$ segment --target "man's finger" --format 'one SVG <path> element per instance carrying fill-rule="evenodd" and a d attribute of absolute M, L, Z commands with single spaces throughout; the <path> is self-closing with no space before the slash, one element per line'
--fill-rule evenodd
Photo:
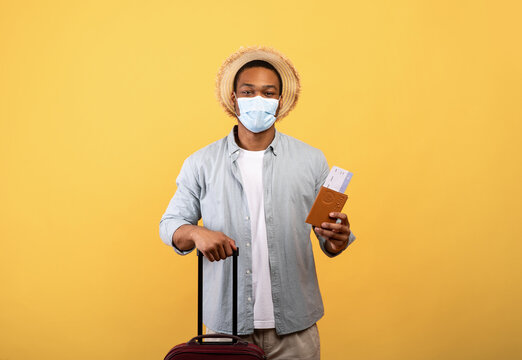
<path fill-rule="evenodd" d="M 237 247 L 234 240 L 230 238 L 228 238 L 230 246 L 231 246 L 234 251 L 238 250 L 237 249 Z"/>
<path fill-rule="evenodd" d="M 219 258 L 218 256 L 218 260 L 221 259 L 226 259 L 226 254 L 225 250 L 223 246 L 218 246 L 217 251 Z"/>
<path fill-rule="evenodd" d="M 316 233 L 321 236 L 326 240 L 335 241 L 346 241 L 350 238 L 349 237 L 346 233 L 341 233 L 335 232 L 321 228 L 315 227 Z"/>
<path fill-rule="evenodd" d="M 227 257 L 233 255 L 233 250 L 230 242 L 227 241 L 224 245 L 224 250 Z"/>
<path fill-rule="evenodd" d="M 204 253 L 203 251 L 203 255 L 206 257 L 207 257 L 208 260 L 212 262 L 215 260 L 211 253 L 209 251 L 205 251 Z"/>
<path fill-rule="evenodd" d="M 327 229 L 329 229 L 335 232 L 342 233 L 348 233 L 349 231 L 349 229 L 347 225 L 341 224 L 331 223 L 325 222 L 323 223 L 322 224 L 322 228 Z"/>
<path fill-rule="evenodd" d="M 340 240 L 336 239 L 330 239 L 330 242 L 334 244 L 339 247 L 343 247 L 346 243 L 349 240 L 347 239 Z"/>
<path fill-rule="evenodd" d="M 330 241 L 330 246 L 332 249 L 333 250 L 336 252 L 340 250 L 338 245 L 333 241 Z"/>
<path fill-rule="evenodd" d="M 220 259 L 220 257 L 218 251 L 216 249 L 212 249 L 211 251 L 210 249 L 210 252 L 214 260 L 215 261 L 219 261 Z"/>
<path fill-rule="evenodd" d="M 330 240 L 330 245 L 335 251 L 339 251 L 343 249 L 347 246 L 347 241 Z"/>
<path fill-rule="evenodd" d="M 316 227 L 315 229 L 317 234 L 321 236 L 327 240 L 330 240 L 331 236 L 335 235 L 334 234 L 334 233 L 328 230 L 321 228 Z"/>
<path fill-rule="evenodd" d="M 340 218 L 342 220 L 347 220 L 347 215 L 345 213 L 337 212 L 332 212 L 328 215 L 330 215 L 330 217 L 335 218 Z"/>
<path fill-rule="evenodd" d="M 327 237 L 331 239 L 339 240 L 343 241 L 348 239 L 348 236 L 344 233 L 339 233 L 324 229 L 320 229 L 321 233 L 320 235 L 324 236 L 322 237 Z"/>
<path fill-rule="evenodd" d="M 343 225 L 341 224 L 325 222 L 324 221 L 321 225 L 322 228 L 325 229 L 336 230 L 340 231 Z"/>
<path fill-rule="evenodd" d="M 344 224 L 348 224 L 348 218 L 346 214 L 344 213 L 336 212 L 332 212 L 328 215 L 332 218 L 336 218 L 341 219 L 342 223 Z"/>

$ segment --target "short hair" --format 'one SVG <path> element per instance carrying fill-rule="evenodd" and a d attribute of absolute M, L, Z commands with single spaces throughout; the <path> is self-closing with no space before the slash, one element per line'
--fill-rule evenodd
<path fill-rule="evenodd" d="M 272 64 L 263 60 L 255 60 L 248 62 L 241 67 L 237 72 L 234 78 L 233 86 L 234 92 L 235 92 L 237 88 L 237 84 L 239 79 L 240 74 L 245 70 L 250 68 L 259 67 L 265 68 L 274 71 L 279 81 L 279 95 L 283 94 L 282 93 L 282 89 L 283 85 L 282 83 L 282 79 L 279 73 Z"/>

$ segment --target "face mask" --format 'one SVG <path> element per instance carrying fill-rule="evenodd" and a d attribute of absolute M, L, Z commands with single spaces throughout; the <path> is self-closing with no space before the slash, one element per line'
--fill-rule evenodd
<path fill-rule="evenodd" d="M 238 118 L 245 127 L 252 132 L 257 133 L 267 130 L 272 126 L 276 119 L 275 114 L 279 103 L 279 99 L 264 98 L 260 96 L 254 97 L 242 97 L 237 99 L 240 114 Z"/>

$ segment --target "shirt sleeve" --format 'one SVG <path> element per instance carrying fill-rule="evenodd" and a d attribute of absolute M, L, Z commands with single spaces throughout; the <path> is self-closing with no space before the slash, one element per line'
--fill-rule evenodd
<path fill-rule="evenodd" d="M 320 173 L 318 180 L 316 181 L 315 192 L 316 197 L 320 189 L 323 185 L 330 171 L 329 166 L 323 152 L 321 150 L 320 155 L 320 163 L 319 168 L 321 169 L 319 175 Z M 320 247 L 323 252 L 329 257 L 334 257 L 340 255 L 356 238 L 351 231 L 349 237 L 348 242 L 345 248 L 339 252 L 335 254 L 330 252 L 326 250 L 325 245 L 326 239 L 320 235 L 319 235 L 314 231 L 312 225 L 312 231 L 315 235 L 319 242 Z"/>
<path fill-rule="evenodd" d="M 190 254 L 194 249 L 187 250 L 180 250 L 173 244 L 172 239 L 174 232 L 181 226 L 187 224 L 196 225 L 201 217 L 200 204 L 199 195 L 200 197 L 201 188 L 197 180 L 198 178 L 193 165 L 190 156 L 184 162 L 180 172 L 176 180 L 177 189 L 160 221 L 159 228 L 159 233 L 162 240 L 165 244 L 173 247 L 176 252 L 181 255 Z"/>

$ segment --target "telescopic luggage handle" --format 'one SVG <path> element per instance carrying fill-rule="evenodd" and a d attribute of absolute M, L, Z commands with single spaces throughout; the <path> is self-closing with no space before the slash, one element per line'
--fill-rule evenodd
<path fill-rule="evenodd" d="M 203 254 L 197 249 L 198 263 L 198 330 L 198 336 L 202 336 L 203 312 Z M 237 260 L 239 252 L 239 247 L 237 250 L 233 251 L 233 273 L 232 300 L 233 298 L 232 315 L 233 335 L 237 337 L 237 294 L 238 272 Z M 238 340 L 233 340 L 234 344 Z M 202 338 L 197 339 L 201 342 Z"/>

